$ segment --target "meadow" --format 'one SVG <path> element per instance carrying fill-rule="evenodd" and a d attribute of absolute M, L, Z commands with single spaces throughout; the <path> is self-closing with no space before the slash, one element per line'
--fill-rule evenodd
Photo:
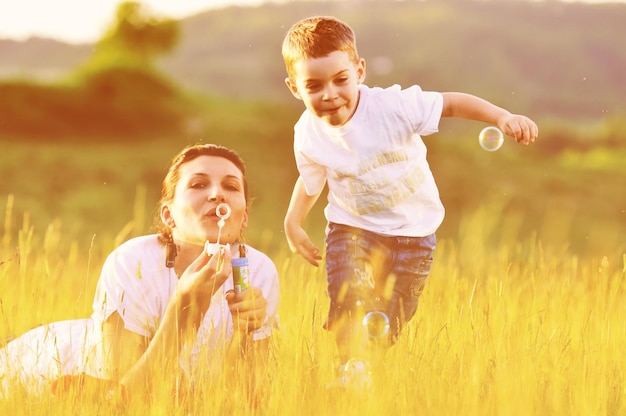
<path fill-rule="evenodd" d="M 492 4 L 479 8 L 433 2 L 428 17 L 426 2 L 383 2 L 376 13 L 375 3 L 336 11 L 353 17 L 366 57 L 394 57 L 395 70 L 377 74 L 373 64 L 370 80 L 375 84 L 422 82 L 432 88 L 472 90 L 537 119 L 541 131 L 538 143 L 528 148 L 507 143 L 498 153 L 481 152 L 476 142 L 479 123 L 445 121 L 439 134 L 427 138 L 428 157 L 448 213 L 439 232 L 434 266 L 416 314 L 395 346 L 388 351 L 371 391 L 341 393 L 324 387 L 333 379 L 336 354 L 333 340 L 322 327 L 328 306 L 324 268 L 315 269 L 288 251 L 281 225 L 296 174 L 292 153 L 292 127 L 301 110 L 284 89 L 282 64 L 274 53 L 285 28 L 275 21 L 293 22 L 296 15 L 322 6 L 316 3 L 247 9 L 233 8 L 188 20 L 189 35 L 176 56 L 164 65 L 179 76 L 172 82 L 161 74 L 114 67 L 104 66 L 93 73 L 77 73 L 50 86 L 10 80 L 0 89 L 0 345 L 38 325 L 90 315 L 95 286 L 106 255 L 126 239 L 149 232 L 161 182 L 171 157 L 188 143 L 215 142 L 237 149 L 247 163 L 252 200 L 247 240 L 275 260 L 281 280 L 280 329 L 273 338 L 266 378 L 266 399 L 253 408 L 244 398 L 247 373 L 228 380 L 202 380 L 193 399 L 181 403 L 167 394 L 156 394 L 152 402 L 134 401 L 124 409 L 100 396 L 87 401 L 76 396 L 31 398 L 19 395 L 0 401 L 0 414 L 70 414 L 187 415 L 191 414 L 268 415 L 626 415 L 626 238 L 626 157 L 621 50 L 611 28 L 621 28 L 620 9 L 607 7 L 595 14 L 580 5 L 532 4 L 533 9 L 511 9 L 501 16 Z M 320 202 L 306 225 L 313 239 L 322 246 L 324 223 Z M 176 84 L 184 81 L 210 95 L 200 97 Z M 406 11 L 419 3 L 421 25 Z M 232 99 L 243 92 L 257 94 L 250 102 Z M 198 43 L 226 53 L 199 53 Z M 269 95 L 289 98 L 289 105 L 274 104 Z M 587 28 L 585 42 L 579 42 L 582 22 Z M 325 14 L 336 6 L 328 2 Z M 430 42 L 415 42 L 427 35 Z M 490 36 L 501 25 L 498 37 Z"/>
<path fill-rule="evenodd" d="M 192 402 L 178 403 L 167 394 L 157 396 L 152 403 L 132 402 L 124 414 L 135 415 L 231 414 L 304 415 L 452 414 L 477 415 L 617 415 L 626 413 L 626 338 L 625 285 L 626 265 L 623 146 L 614 147 L 599 132 L 576 129 L 578 136 L 559 129 L 569 139 L 567 148 L 553 150 L 560 141 L 548 132 L 529 148 L 508 143 L 497 153 L 482 152 L 473 136 L 477 124 L 446 124 L 438 138 L 429 138 L 429 159 L 448 212 L 440 231 L 435 263 L 416 315 L 397 344 L 386 353 L 384 369 L 375 374 L 375 390 L 363 394 L 328 392 L 324 386 L 333 379 L 336 354 L 333 340 L 322 327 L 328 305 L 324 270 L 312 267 L 288 251 L 281 224 L 295 175 L 288 142 L 294 112 L 285 112 L 278 125 L 266 122 L 263 130 L 256 127 L 267 118 L 268 108 L 254 105 L 238 112 L 223 105 L 210 107 L 206 136 L 98 141 L 65 140 L 51 143 L 4 139 L 0 163 L 0 344 L 40 324 L 90 315 L 95 286 L 106 255 L 125 239 L 149 232 L 161 182 L 171 157 L 186 144 L 219 137 L 221 143 L 239 150 L 246 161 L 252 196 L 251 222 L 245 234 L 249 243 L 269 254 L 278 268 L 281 281 L 280 329 L 271 346 L 272 360 L 267 373 L 267 399 L 254 410 L 243 397 L 246 374 L 231 380 L 206 380 Z M 71 395 L 63 398 L 11 398 L 0 402 L 0 414 L 74 414 L 77 407 L 84 414 L 120 414 L 118 405 L 100 398 L 86 401 Z M 322 204 L 318 204 L 306 226 L 317 243 L 323 244 Z M 596 136 L 595 146 L 576 137 Z M 234 114 L 246 121 L 237 123 Z"/>
<path fill-rule="evenodd" d="M 626 300 L 626 254 L 623 258 L 568 255 L 544 244 L 534 236 L 493 249 L 484 239 L 498 224 L 502 211 L 492 203 L 463 216 L 463 238 L 439 240 L 435 264 L 416 316 L 398 343 L 387 352 L 384 370 L 375 374 L 375 388 L 369 392 L 329 393 L 324 386 L 333 379 L 334 344 L 321 326 L 327 309 L 324 269 L 315 269 L 286 251 L 282 234 L 267 235 L 256 246 L 269 251 L 281 275 L 281 327 L 271 346 L 272 361 L 267 373 L 267 398 L 254 409 L 242 398 L 244 374 L 238 379 L 201 384 L 192 402 L 177 403 L 168 396 L 157 396 L 151 405 L 133 401 L 124 412 L 131 415 L 224 414 L 311 415 L 330 414 L 353 415 L 404 414 L 437 415 L 520 415 L 539 414 L 562 415 L 617 415 L 626 413 L 626 333 L 624 304 Z M 89 315 L 92 296 L 104 256 L 129 234 L 128 228 L 106 237 L 93 236 L 90 245 L 70 239 L 55 222 L 44 230 L 37 231 L 27 222 L 17 223 L 9 197 L 4 208 L 4 234 L 0 236 L 0 341 L 19 334 L 38 324 Z M 28 399 L 16 397 L 0 402 L 1 414 L 74 414 L 78 405 L 82 414 L 119 414 L 117 405 L 104 399 L 85 402 L 71 395 L 61 398 Z"/>

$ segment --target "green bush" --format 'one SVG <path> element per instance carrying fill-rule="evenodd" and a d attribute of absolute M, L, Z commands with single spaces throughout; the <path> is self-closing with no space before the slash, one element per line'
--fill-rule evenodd
<path fill-rule="evenodd" d="M 3 98 L 0 102 L 0 134 L 35 139 L 58 140 L 73 137 L 83 140 L 91 140 L 103 137 L 125 140 L 155 133 L 167 134 L 179 131 L 191 109 L 189 102 L 180 91 L 167 80 L 154 73 L 130 68 L 110 68 L 91 74 L 83 79 L 81 84 L 69 86 L 56 85 L 27 84 L 19 82 L 11 82 L 0 84 L 0 94 Z"/>

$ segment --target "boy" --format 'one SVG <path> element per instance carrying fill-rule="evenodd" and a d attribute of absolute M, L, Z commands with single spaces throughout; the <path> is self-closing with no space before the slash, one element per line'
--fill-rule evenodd
<path fill-rule="evenodd" d="M 311 17 L 295 24 L 286 35 L 282 49 L 287 72 L 286 85 L 297 99 L 302 100 L 306 108 L 294 129 L 294 151 L 299 174 L 284 221 L 285 232 L 291 250 L 301 255 L 315 267 L 322 258 L 318 249 L 301 226 L 327 183 L 329 191 L 325 215 L 328 222 L 326 233 L 326 267 L 330 308 L 325 327 L 334 333 L 344 373 L 340 379 L 341 383 L 362 382 L 370 359 L 366 313 L 378 310 L 378 316 L 389 320 L 389 330 L 383 343 L 394 343 L 403 327 L 415 314 L 418 301 L 431 267 L 435 245 L 435 232 L 443 220 L 444 209 L 426 159 L 426 148 L 420 136 L 437 132 L 440 118 L 457 117 L 495 124 L 506 134 L 525 144 L 533 142 L 539 133 L 536 124 L 526 116 L 516 115 L 475 96 L 459 93 L 425 92 L 415 85 L 405 90 L 396 85 L 389 88 L 370 88 L 363 84 L 366 72 L 365 62 L 358 54 L 353 31 L 348 25 L 332 17 Z"/>

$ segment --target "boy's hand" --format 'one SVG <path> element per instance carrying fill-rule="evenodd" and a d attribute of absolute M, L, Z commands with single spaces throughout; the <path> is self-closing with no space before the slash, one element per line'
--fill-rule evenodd
<path fill-rule="evenodd" d="M 313 244 L 305 230 L 300 226 L 289 226 L 285 227 L 285 231 L 289 246 L 292 252 L 296 254 L 299 254 L 313 266 L 318 267 L 319 265 L 318 261 L 322 259 L 319 249 Z"/>
<path fill-rule="evenodd" d="M 498 120 L 498 126 L 503 132 L 505 134 L 514 138 L 519 143 L 527 145 L 535 141 L 538 135 L 538 128 L 535 122 L 534 122 L 526 116 L 513 114 L 507 114 Z"/>

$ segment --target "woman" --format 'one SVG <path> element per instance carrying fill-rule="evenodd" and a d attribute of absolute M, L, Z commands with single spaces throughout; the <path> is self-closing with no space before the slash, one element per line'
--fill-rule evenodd
<path fill-rule="evenodd" d="M 119 387 L 129 395 L 148 392 L 158 379 L 169 388 L 180 385 L 181 379 L 196 383 L 221 371 L 235 368 L 238 361 L 263 367 L 267 354 L 269 337 L 277 323 L 279 288 L 276 267 L 266 255 L 243 243 L 241 235 L 248 222 L 248 193 L 244 164 L 238 154 L 225 147 L 208 144 L 188 147 L 175 157 L 163 182 L 156 234 L 133 238 L 115 249 L 106 259 L 97 285 L 91 318 L 54 323 L 31 330 L 7 345 L 0 353 L 0 397 L 15 387 L 33 393 L 53 392 L 86 380 L 109 380 L 107 385 Z M 249 258 L 250 288 L 237 293 L 233 289 L 231 259 L 242 256 Z M 228 218 L 216 211 L 219 204 L 228 209 Z M 205 243 L 211 243 L 215 250 L 205 250 Z"/>

